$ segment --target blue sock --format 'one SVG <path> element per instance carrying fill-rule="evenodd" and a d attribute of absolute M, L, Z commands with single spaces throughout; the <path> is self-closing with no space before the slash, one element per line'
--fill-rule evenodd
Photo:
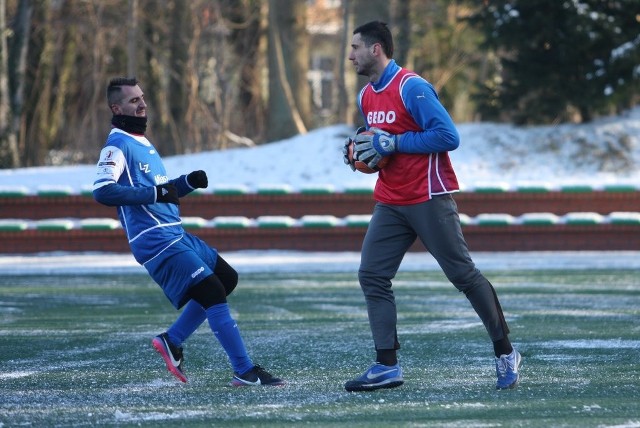
<path fill-rule="evenodd" d="M 167 333 L 172 344 L 179 347 L 204 321 L 206 318 L 206 313 L 203 307 L 194 300 L 190 300 L 185 306 L 182 312 L 176 321 L 171 325 L 167 331 Z"/>
<path fill-rule="evenodd" d="M 253 368 L 253 364 L 247 353 L 246 349 L 235 320 L 231 316 L 227 302 L 212 306 L 206 310 L 206 313 L 211 329 L 227 354 L 235 373 L 242 374 Z"/>

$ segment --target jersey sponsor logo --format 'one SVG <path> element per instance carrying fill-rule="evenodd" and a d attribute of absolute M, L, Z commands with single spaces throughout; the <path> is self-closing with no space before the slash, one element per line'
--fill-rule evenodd
<path fill-rule="evenodd" d="M 116 166 L 116 163 L 112 161 L 109 161 L 105 162 L 99 162 L 98 165 L 99 167 L 106 166 Z"/>
<path fill-rule="evenodd" d="M 139 169 L 144 172 L 147 173 L 151 172 L 150 171 L 149 164 L 142 164 L 140 161 L 139 165 Z"/>
<path fill-rule="evenodd" d="M 108 160 L 112 158 L 113 156 L 113 151 L 109 150 L 106 154 L 105 159 Z"/>
<path fill-rule="evenodd" d="M 191 274 L 191 277 L 194 278 L 204 271 L 204 267 L 200 267 L 200 268 L 196 270 L 196 271 Z"/>
<path fill-rule="evenodd" d="M 169 180 L 170 179 L 166 176 L 165 176 L 158 174 L 154 176 L 154 177 L 156 184 L 164 184 L 168 182 Z"/>
<path fill-rule="evenodd" d="M 367 114 L 367 121 L 370 125 L 381 124 L 390 124 L 395 122 L 397 117 L 395 111 L 390 111 L 386 112 L 382 111 L 372 111 Z"/>

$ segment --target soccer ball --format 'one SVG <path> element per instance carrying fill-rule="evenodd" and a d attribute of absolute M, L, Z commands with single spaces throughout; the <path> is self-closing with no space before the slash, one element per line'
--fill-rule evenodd
<path fill-rule="evenodd" d="M 355 142 L 351 140 L 348 147 L 348 154 L 349 160 L 355 167 L 358 171 L 366 174 L 370 174 L 375 173 L 379 171 L 387 165 L 390 160 L 390 156 L 382 157 L 374 169 L 370 168 L 368 165 L 361 161 L 354 161 L 353 152 Z M 374 135 L 373 131 L 364 131 L 359 134 L 370 135 Z"/>

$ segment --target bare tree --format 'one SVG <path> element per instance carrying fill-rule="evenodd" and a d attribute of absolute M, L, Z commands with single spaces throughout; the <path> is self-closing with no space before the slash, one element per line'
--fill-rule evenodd
<path fill-rule="evenodd" d="M 231 107 L 224 127 L 227 139 L 242 143 L 242 134 L 250 141 L 263 139 L 265 132 L 265 96 L 263 89 L 263 83 L 264 77 L 262 72 L 266 67 L 266 38 L 265 31 L 266 23 L 267 3 L 260 0 L 231 0 L 223 10 L 230 31 L 228 37 L 232 47 L 238 73 L 234 73 L 236 77 L 233 83 L 237 100 L 237 108 Z"/>
<path fill-rule="evenodd" d="M 135 76 L 137 69 L 138 45 L 137 40 L 138 26 L 139 4 L 138 0 L 129 0 L 128 4 L 129 8 L 129 21 L 128 26 L 127 49 L 127 76 Z"/>
<path fill-rule="evenodd" d="M 391 24 L 395 32 L 394 39 L 394 58 L 399 65 L 412 68 L 412 65 L 407 62 L 409 56 L 411 27 L 411 0 L 394 0 L 392 10 Z"/>
<path fill-rule="evenodd" d="M 9 56 L 7 40 L 4 36 L 7 32 L 6 17 L 6 0 L 0 0 L 0 36 L 0 168 L 10 168 L 19 166 L 18 147 L 17 141 L 18 137 L 18 131 L 17 126 L 19 119 L 19 112 L 15 112 L 10 101 L 17 98 L 11 96 L 9 89 Z M 15 36 L 19 37 L 21 33 L 13 31 Z M 20 69 L 24 70 L 24 66 L 20 67 L 16 67 L 16 71 Z M 28 14 L 22 13 L 21 17 L 28 17 Z M 27 44 L 22 41 L 22 45 L 25 49 Z"/>
<path fill-rule="evenodd" d="M 301 56 L 308 62 L 308 53 L 305 49 L 306 34 L 299 30 L 305 26 L 299 24 L 299 20 L 305 20 L 304 3 L 293 0 L 270 0 L 269 5 L 269 93 L 268 128 L 267 137 L 270 141 L 306 132 L 306 126 L 302 115 L 306 112 L 310 112 L 311 97 L 309 92 L 302 92 L 309 94 L 307 98 L 293 91 L 295 87 L 301 90 L 300 82 L 306 81 L 306 64 L 295 56 Z M 300 44 L 300 49 L 293 49 L 293 40 Z M 305 103 L 309 103 L 309 107 L 302 107 Z"/>
<path fill-rule="evenodd" d="M 353 71 L 346 66 L 348 62 L 348 49 L 351 41 L 352 21 L 351 1 L 347 0 L 343 0 L 343 14 L 340 51 L 337 63 L 337 81 L 336 79 L 337 91 L 336 116 L 339 122 L 352 123 L 355 115 L 355 109 L 353 89 L 354 79 L 350 76 L 353 76 Z"/>

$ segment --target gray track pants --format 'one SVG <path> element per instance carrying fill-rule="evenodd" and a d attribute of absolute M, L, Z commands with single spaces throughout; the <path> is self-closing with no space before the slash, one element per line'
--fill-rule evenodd
<path fill-rule="evenodd" d="M 462 233 L 456 204 L 451 195 L 440 195 L 424 203 L 402 206 L 377 203 L 363 242 L 359 272 L 359 279 L 366 301 L 370 325 L 376 349 L 399 349 L 396 331 L 397 315 L 394 295 L 391 281 L 394 277 L 406 252 L 418 237 L 438 263 L 447 277 L 458 290 L 463 292 L 482 321 L 492 341 L 503 339 L 509 332 L 505 319 L 493 286 L 475 266 L 469 254 L 467 245 Z"/>

